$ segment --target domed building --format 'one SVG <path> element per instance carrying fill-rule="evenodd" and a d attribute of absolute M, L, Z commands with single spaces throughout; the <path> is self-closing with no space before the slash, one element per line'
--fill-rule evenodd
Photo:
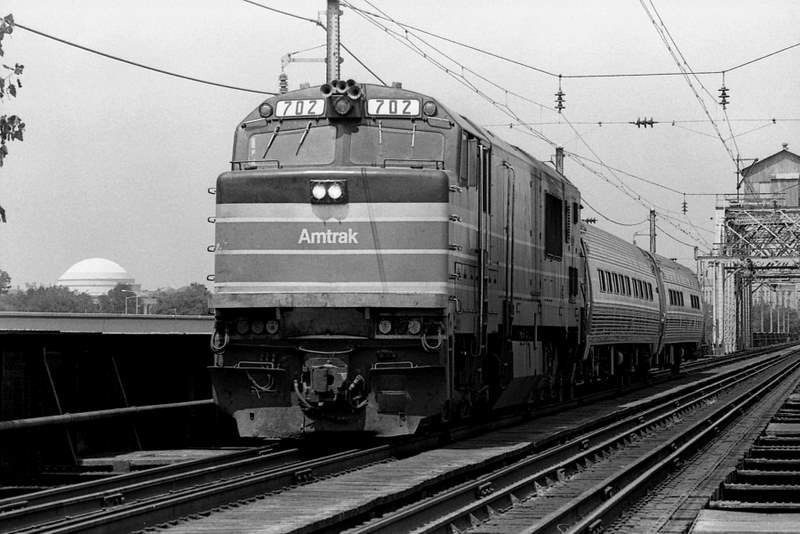
<path fill-rule="evenodd" d="M 93 296 L 104 295 L 118 284 L 126 284 L 131 285 L 133 290 L 139 289 L 133 286 L 135 281 L 125 269 L 115 262 L 104 258 L 89 258 L 76 263 L 66 270 L 58 280 L 57 285 L 65 286 L 74 291 L 87 293 Z"/>

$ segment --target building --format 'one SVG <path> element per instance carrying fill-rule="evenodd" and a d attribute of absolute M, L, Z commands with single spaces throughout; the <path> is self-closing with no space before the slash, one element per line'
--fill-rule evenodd
<path fill-rule="evenodd" d="M 744 201 L 748 204 L 765 204 L 793 208 L 800 207 L 800 156 L 788 151 L 788 144 L 784 143 L 782 150 L 763 159 L 757 160 L 749 166 L 741 169 L 741 178 L 744 191 Z"/>
<path fill-rule="evenodd" d="M 56 285 L 65 286 L 74 291 L 87 293 L 95 297 L 105 294 L 118 284 L 129 284 L 134 291 L 138 292 L 140 288 L 135 283 L 135 279 L 120 265 L 110 260 L 103 258 L 88 258 L 76 263 L 66 270 L 58 280 Z"/>

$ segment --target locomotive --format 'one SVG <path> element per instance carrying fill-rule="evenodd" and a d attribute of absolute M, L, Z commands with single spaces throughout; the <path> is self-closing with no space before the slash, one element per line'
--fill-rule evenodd
<path fill-rule="evenodd" d="M 580 220 L 580 192 L 563 174 L 430 97 L 400 86 L 360 85 L 349 79 L 269 97 L 236 126 L 231 170 L 220 175 L 216 183 L 214 306 L 216 318 L 211 344 L 216 358 L 210 372 L 216 403 L 234 417 L 241 436 L 280 437 L 320 431 L 367 431 L 383 436 L 410 434 L 426 425 L 500 409 L 570 397 L 576 385 L 603 382 L 673 362 L 697 349 L 702 331 L 699 284 L 691 271 L 665 258 L 650 254 Z"/>

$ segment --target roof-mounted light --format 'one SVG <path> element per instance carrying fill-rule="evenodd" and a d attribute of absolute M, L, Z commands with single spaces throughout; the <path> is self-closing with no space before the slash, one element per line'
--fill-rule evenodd
<path fill-rule="evenodd" d="M 336 112 L 340 115 L 345 115 L 349 113 L 352 108 L 352 105 L 349 99 L 343 98 L 339 98 L 334 101 L 334 108 Z"/>
<path fill-rule="evenodd" d="M 266 102 L 263 102 L 259 107 L 259 115 L 264 118 L 266 118 L 270 117 L 273 113 L 273 109 L 272 105 Z"/>

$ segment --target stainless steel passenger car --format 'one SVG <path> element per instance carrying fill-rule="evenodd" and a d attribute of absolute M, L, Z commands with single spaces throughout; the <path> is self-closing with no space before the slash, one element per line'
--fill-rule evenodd
<path fill-rule="evenodd" d="M 587 308 L 587 330 L 583 362 L 583 375 L 596 380 L 622 372 L 644 374 L 652 366 L 668 366 L 678 364 L 681 357 L 695 352 L 702 336 L 702 313 L 699 284 L 692 270 L 659 255 L 654 255 L 592 225 L 584 225 L 582 229 L 583 245 L 586 257 L 586 280 L 590 296 Z"/>

